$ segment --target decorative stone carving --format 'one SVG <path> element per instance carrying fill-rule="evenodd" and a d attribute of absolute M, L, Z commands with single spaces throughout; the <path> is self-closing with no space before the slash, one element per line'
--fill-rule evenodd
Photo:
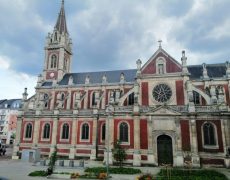
<path fill-rule="evenodd" d="M 141 66 L 142 62 L 139 58 L 136 62 L 137 68 L 137 77 L 139 77 L 141 73 Z"/>
<path fill-rule="evenodd" d="M 49 102 L 51 98 L 51 95 L 47 93 L 40 93 L 38 96 L 38 101 L 37 108 L 40 110 L 47 109 L 48 107 Z"/>
<path fill-rule="evenodd" d="M 120 76 L 120 83 L 125 83 L 125 78 L 124 73 L 121 73 Z"/>
<path fill-rule="evenodd" d="M 115 95 L 115 91 L 110 91 L 110 93 L 109 104 L 113 104 L 115 101 L 115 97 L 114 99 Z"/>
<path fill-rule="evenodd" d="M 56 109 L 63 109 L 64 107 L 64 103 L 67 98 L 68 98 L 69 94 L 68 93 L 60 92 L 57 94 L 56 107 Z"/>
<path fill-rule="evenodd" d="M 137 83 L 135 83 L 134 88 L 134 104 L 138 104 L 139 90 L 139 84 Z"/>
<path fill-rule="evenodd" d="M 204 62 L 202 65 L 203 66 L 203 70 L 202 75 L 203 73 L 203 79 L 209 79 L 209 78 L 206 65 Z"/>
<path fill-rule="evenodd" d="M 81 93 L 82 92 L 78 91 L 76 92 L 74 98 L 75 96 L 74 103 L 74 107 L 77 109 L 79 109 L 81 105 Z"/>
<path fill-rule="evenodd" d="M 69 78 L 68 85 L 73 85 L 73 77 L 72 74 Z"/>
<path fill-rule="evenodd" d="M 115 89 L 115 102 L 118 103 L 120 98 L 121 92 L 118 88 L 116 91 Z"/>
<path fill-rule="evenodd" d="M 225 102 L 225 97 L 224 93 L 223 86 L 218 86 L 217 89 L 218 103 L 221 104 Z"/>
<path fill-rule="evenodd" d="M 27 92 L 27 88 L 24 88 L 24 93 L 21 95 L 23 96 L 22 100 L 25 101 L 27 100 L 28 93 Z"/>
<path fill-rule="evenodd" d="M 182 60 L 182 72 L 187 74 L 188 73 L 187 64 L 187 57 L 185 55 L 185 50 L 183 50 L 182 53 L 181 62 Z"/>
<path fill-rule="evenodd" d="M 210 90 L 211 100 L 212 105 L 213 104 L 217 104 L 217 100 L 216 91 L 216 87 L 215 86 L 211 86 Z"/>
<path fill-rule="evenodd" d="M 104 74 L 102 77 L 102 82 L 103 84 L 107 83 L 107 76 Z"/>
<path fill-rule="evenodd" d="M 89 84 L 90 82 L 90 78 L 88 74 L 85 79 L 85 84 Z"/>
<path fill-rule="evenodd" d="M 229 78 L 230 78 L 230 65 L 229 61 L 226 61 L 226 77 Z"/>

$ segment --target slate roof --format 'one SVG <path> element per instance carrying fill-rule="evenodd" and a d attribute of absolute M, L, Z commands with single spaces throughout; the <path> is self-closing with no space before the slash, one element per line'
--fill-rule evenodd
<path fill-rule="evenodd" d="M 91 72 L 75 73 L 71 73 L 65 74 L 63 78 L 58 84 L 61 85 L 68 85 L 68 82 L 71 75 L 73 78 L 73 83 L 77 85 L 85 84 L 85 79 L 88 75 L 90 79 L 90 84 L 101 84 L 103 75 L 106 75 L 108 84 L 109 83 L 119 83 L 120 81 L 120 77 L 121 73 L 124 73 L 125 78 L 125 82 L 134 82 L 135 80 L 137 70 L 135 69 L 131 69 L 127 70 L 121 70 L 107 71 Z M 225 63 L 221 63 L 223 64 L 206 64 L 206 66 L 208 73 L 209 78 L 220 78 L 225 76 L 226 72 L 226 67 Z M 203 66 L 201 65 L 188 65 L 188 70 L 191 75 L 190 74 L 190 79 L 194 80 L 197 79 L 197 80 L 202 78 L 202 74 Z M 42 85 L 43 87 L 52 86 L 52 82 L 44 82 Z"/>
<path fill-rule="evenodd" d="M 218 78 L 223 77 L 226 73 L 226 66 L 223 62 L 222 64 L 206 64 L 206 66 L 209 78 Z M 188 65 L 188 70 L 190 73 L 191 74 L 190 79 L 200 79 L 202 76 L 203 66 L 201 65 L 190 65 L 189 67 Z"/>
<path fill-rule="evenodd" d="M 4 100 L 0 100 L 0 109 L 18 109 L 20 107 L 21 103 L 21 99 L 7 99 L 9 100 L 6 99 Z"/>
<path fill-rule="evenodd" d="M 125 81 L 128 82 L 134 82 L 136 75 L 136 69 L 131 69 L 127 70 L 123 70 L 107 71 L 93 72 L 75 73 L 71 73 L 65 74 L 65 75 L 62 80 L 57 84 L 62 85 L 67 85 L 69 80 L 69 77 L 72 76 L 73 78 L 73 83 L 76 84 L 85 84 L 85 79 L 88 75 L 90 80 L 90 83 L 94 84 L 98 83 L 102 83 L 102 79 L 103 75 L 106 75 L 108 84 L 109 83 L 119 83 L 120 81 L 120 77 L 121 73 L 123 73 L 125 78 Z"/>

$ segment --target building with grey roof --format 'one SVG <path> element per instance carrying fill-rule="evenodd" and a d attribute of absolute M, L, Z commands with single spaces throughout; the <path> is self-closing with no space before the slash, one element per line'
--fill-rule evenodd
<path fill-rule="evenodd" d="M 4 143 L 8 144 L 13 143 L 13 139 L 11 136 L 16 133 L 16 123 L 18 111 L 21 105 L 21 99 L 3 99 L 5 100 L 0 100 L 0 139 L 2 143 Z"/>
<path fill-rule="evenodd" d="M 166 164 L 174 166 L 185 166 L 198 167 L 207 165 L 212 166 L 230 167 L 230 111 L 229 107 L 230 103 L 230 63 L 188 65 L 191 59 L 187 59 L 185 51 L 182 51 L 181 60 L 176 60 L 164 50 L 161 44 L 145 64 L 139 58 L 136 62 L 136 69 L 75 73 L 71 73 L 72 51 L 72 41 L 67 30 L 63 0 L 57 22 L 52 33 L 49 33 L 46 39 L 44 68 L 38 78 L 35 94 L 28 99 L 27 89 L 23 94 L 22 105 L 17 121 L 18 128 L 13 158 L 17 158 L 23 150 L 34 149 L 40 149 L 42 156 L 50 156 L 57 146 L 57 154 L 70 159 L 83 158 L 88 158 L 92 160 L 101 159 L 106 163 L 113 164 L 115 161 L 112 155 L 115 141 L 119 140 L 122 147 L 126 148 L 127 154 L 125 162 L 135 166 L 146 165 L 160 166 Z"/>

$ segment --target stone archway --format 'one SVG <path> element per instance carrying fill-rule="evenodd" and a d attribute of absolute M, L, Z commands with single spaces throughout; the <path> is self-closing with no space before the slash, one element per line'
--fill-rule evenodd
<path fill-rule="evenodd" d="M 172 138 L 170 136 L 166 135 L 161 135 L 157 137 L 157 148 L 158 164 L 159 166 L 163 164 L 169 164 L 173 165 L 173 155 Z"/>

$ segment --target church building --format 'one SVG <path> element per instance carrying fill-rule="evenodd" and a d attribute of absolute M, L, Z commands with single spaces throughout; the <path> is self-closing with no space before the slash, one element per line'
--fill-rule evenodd
<path fill-rule="evenodd" d="M 126 148 L 127 157 L 125 162 L 134 166 L 171 164 L 175 166 L 183 166 L 188 162 L 194 167 L 205 165 L 230 167 L 230 94 L 230 64 L 226 62 L 214 64 L 188 65 L 186 53 L 182 51 L 181 60 L 176 60 L 163 49 L 160 42 L 158 48 L 144 64 L 139 58 L 136 62 L 136 69 L 131 69 L 107 71 L 78 73 L 71 73 L 71 65 L 73 60 L 72 43 L 67 27 L 63 0 L 60 11 L 53 33 L 49 33 L 46 39 L 44 65 L 42 73 L 38 78 L 35 94 L 28 99 L 26 89 L 23 94 L 22 105 L 17 121 L 17 133 L 14 148 L 13 156 L 17 157 L 24 149 L 39 149 L 43 156 L 50 156 L 56 146 L 58 155 L 72 159 L 84 157 L 92 160 L 99 159 L 113 163 L 112 150 L 115 141 L 119 140 L 124 148 Z"/>

